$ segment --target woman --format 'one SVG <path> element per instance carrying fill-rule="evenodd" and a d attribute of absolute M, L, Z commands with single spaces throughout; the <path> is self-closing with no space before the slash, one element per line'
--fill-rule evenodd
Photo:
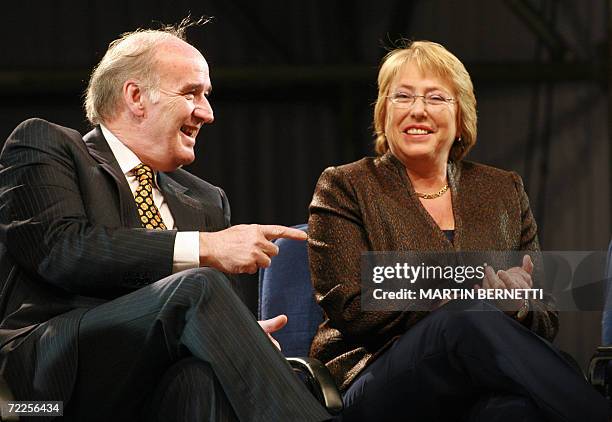
<path fill-rule="evenodd" d="M 360 285 L 360 259 L 364 251 L 535 251 L 539 250 L 535 223 L 520 176 L 514 173 L 462 160 L 476 142 L 476 102 L 470 77 L 462 63 L 438 43 L 421 41 L 393 51 L 384 58 L 378 76 L 378 97 L 374 112 L 377 157 L 326 170 L 320 178 L 310 207 L 309 248 L 312 275 L 317 298 L 327 317 L 313 340 L 311 354 L 327 365 L 344 395 L 343 421 L 548 420 L 606 420 L 606 403 L 550 345 L 558 329 L 557 313 L 551 304 L 535 300 L 516 300 L 506 304 L 505 313 L 485 301 L 455 300 L 430 312 L 366 312 L 361 310 Z M 518 289 L 531 287 L 532 260 L 526 255 L 521 266 L 494 273 L 488 266 L 482 288 Z M 463 312 L 467 310 L 485 310 L 490 312 Z"/>

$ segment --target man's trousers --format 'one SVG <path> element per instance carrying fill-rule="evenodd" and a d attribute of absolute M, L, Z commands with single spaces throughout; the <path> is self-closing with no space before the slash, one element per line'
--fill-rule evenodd
<path fill-rule="evenodd" d="M 270 341 L 253 316 L 230 287 L 228 281 L 220 272 L 210 269 L 196 269 L 181 272 L 90 310 L 83 316 L 79 330 L 77 379 L 66 414 L 68 420 L 89 421 L 113 421 L 149 419 L 152 408 L 158 408 L 167 413 L 166 391 L 160 385 L 176 389 L 173 372 L 178 362 L 180 369 L 175 373 L 183 379 L 191 378 L 193 385 L 184 388 L 188 395 L 200 389 L 196 394 L 212 397 L 213 401 L 199 420 L 232 420 L 237 417 L 240 421 L 320 421 L 330 417 L 294 374 L 282 355 Z M 169 397 L 178 397 L 177 415 L 185 410 L 181 389 L 168 391 Z M 180 365 L 185 359 L 192 364 Z"/>

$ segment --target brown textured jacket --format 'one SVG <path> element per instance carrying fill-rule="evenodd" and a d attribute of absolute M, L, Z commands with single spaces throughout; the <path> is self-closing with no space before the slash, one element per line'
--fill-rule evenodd
<path fill-rule="evenodd" d="M 309 231 L 309 252 L 311 273 L 317 300 L 327 316 L 313 340 L 311 355 L 326 364 L 341 390 L 345 390 L 358 373 L 396 338 L 425 316 L 427 312 L 365 312 L 360 309 L 360 262 L 362 251 L 428 251 L 539 250 L 535 223 L 521 179 L 516 173 L 466 161 L 448 164 L 448 179 L 451 190 L 455 227 L 454 242 L 450 242 L 418 200 L 402 163 L 391 154 L 376 158 L 366 158 L 350 164 L 326 169 L 319 179 L 310 208 Z M 558 328 L 558 316 L 551 303 L 530 300 L 531 313 L 523 323 L 540 336 L 552 340 Z"/>

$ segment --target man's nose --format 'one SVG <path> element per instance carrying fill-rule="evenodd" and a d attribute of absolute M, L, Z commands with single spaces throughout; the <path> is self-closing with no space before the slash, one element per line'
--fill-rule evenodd
<path fill-rule="evenodd" d="M 211 124 L 214 120 L 214 115 L 213 110 L 208 100 L 204 96 L 204 100 L 200 102 L 194 109 L 193 114 L 197 119 L 202 120 L 204 124 Z"/>

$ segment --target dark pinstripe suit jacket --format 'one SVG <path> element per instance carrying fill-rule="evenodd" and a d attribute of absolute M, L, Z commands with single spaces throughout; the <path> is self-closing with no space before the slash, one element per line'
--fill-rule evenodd
<path fill-rule="evenodd" d="M 1 370 L 18 398 L 33 400 L 66 400 L 70 395 L 77 365 L 76 340 L 80 318 L 87 309 L 139 288 L 171 274 L 175 231 L 152 231 L 141 228 L 132 194 L 121 170 L 98 127 L 83 137 L 76 131 L 38 119 L 30 119 L 19 125 L 9 137 L 0 155 L 0 345 Z M 179 230 L 217 231 L 229 226 L 230 214 L 228 202 L 223 191 L 180 169 L 169 174 L 160 173 L 157 181 L 172 212 Z"/>

